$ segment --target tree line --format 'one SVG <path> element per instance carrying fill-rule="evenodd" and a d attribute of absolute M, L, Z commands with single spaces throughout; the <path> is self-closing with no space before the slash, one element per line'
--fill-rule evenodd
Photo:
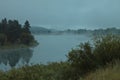
<path fill-rule="evenodd" d="M 30 27 L 31 27 L 29 22 L 27 19 L 24 24 L 25 25 L 21 25 L 18 20 L 8 20 L 5 18 L 1 20 L 0 25 L 0 45 L 3 46 L 9 44 L 22 44 L 29 45 L 33 40 L 34 42 L 34 38 L 30 31 Z"/>

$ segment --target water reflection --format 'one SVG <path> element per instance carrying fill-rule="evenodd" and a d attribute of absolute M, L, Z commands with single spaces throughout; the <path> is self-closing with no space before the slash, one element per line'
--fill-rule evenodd
<path fill-rule="evenodd" d="M 4 50 L 0 50 L 0 64 L 2 64 L 2 63 L 6 65 L 8 64 L 12 67 L 16 66 L 17 63 L 21 61 L 23 63 L 29 63 L 29 61 L 33 54 L 33 50 L 28 48 L 21 48 L 23 49 L 18 49 Z"/>

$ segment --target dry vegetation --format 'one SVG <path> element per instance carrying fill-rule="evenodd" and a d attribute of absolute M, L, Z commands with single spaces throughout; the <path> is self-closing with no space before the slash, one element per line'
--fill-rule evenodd
<path fill-rule="evenodd" d="M 116 62 L 113 66 L 111 65 L 110 65 L 104 69 L 103 68 L 101 69 L 96 70 L 96 71 L 91 73 L 84 77 L 86 78 L 82 79 L 79 80 L 120 80 L 120 61 Z"/>

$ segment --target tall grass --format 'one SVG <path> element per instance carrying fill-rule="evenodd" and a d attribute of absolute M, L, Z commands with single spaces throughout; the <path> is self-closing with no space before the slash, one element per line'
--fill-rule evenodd
<path fill-rule="evenodd" d="M 57 62 L 55 63 L 51 63 L 47 65 L 41 65 L 43 64 L 38 65 L 28 66 L 27 65 L 21 68 L 17 69 L 13 69 L 9 71 L 6 72 L 0 71 L 0 80 L 63 80 L 63 75 L 62 75 L 64 71 L 64 68 L 65 70 L 68 65 L 67 62 L 62 63 L 64 62 L 57 63 Z"/>
<path fill-rule="evenodd" d="M 117 61 L 114 65 L 110 65 L 112 64 L 108 65 L 108 67 L 99 69 L 94 72 L 90 73 L 86 76 L 85 77 L 84 79 L 79 79 L 82 80 L 120 80 L 120 61 Z"/>

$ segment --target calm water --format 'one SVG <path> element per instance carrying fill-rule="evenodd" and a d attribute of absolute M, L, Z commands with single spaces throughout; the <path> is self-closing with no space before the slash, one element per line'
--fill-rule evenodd
<path fill-rule="evenodd" d="M 28 64 L 37 64 L 41 63 L 45 64 L 49 62 L 63 61 L 67 60 L 66 56 L 71 49 L 76 47 L 82 42 L 90 41 L 91 39 L 91 38 L 85 35 L 35 35 L 35 39 L 39 42 L 39 45 L 37 47 L 28 49 L 29 48 L 25 49 L 21 49 L 5 50 L 0 50 L 0 69 L 4 70 L 8 70 L 12 67 L 18 67 L 22 66 L 27 63 Z"/>

